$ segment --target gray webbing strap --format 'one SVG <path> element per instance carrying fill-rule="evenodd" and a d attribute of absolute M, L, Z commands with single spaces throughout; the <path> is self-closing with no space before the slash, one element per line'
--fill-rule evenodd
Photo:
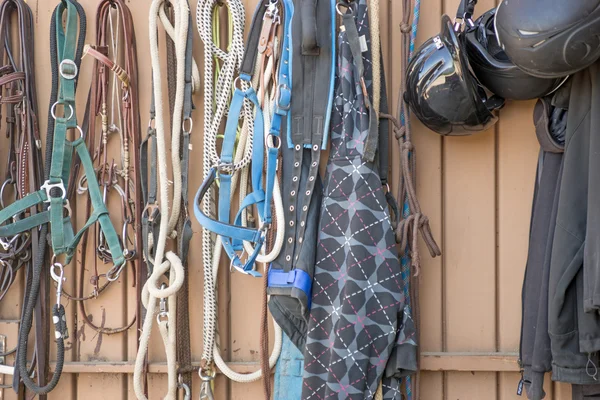
<path fill-rule="evenodd" d="M 349 46 L 353 56 L 354 64 L 357 69 L 364 98 L 364 102 L 369 116 L 369 132 L 364 145 L 363 159 L 368 162 L 373 162 L 378 148 L 378 139 L 379 134 L 377 117 L 371 103 L 369 94 L 367 90 L 364 78 L 365 70 L 362 55 L 360 40 L 356 26 L 354 13 L 350 6 L 343 17 L 343 22 L 347 35 Z"/>

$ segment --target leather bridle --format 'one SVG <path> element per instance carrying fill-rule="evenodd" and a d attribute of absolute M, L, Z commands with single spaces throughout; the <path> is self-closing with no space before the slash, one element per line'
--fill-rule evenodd
<path fill-rule="evenodd" d="M 119 237 L 126 262 L 112 276 L 110 271 L 100 274 L 99 265 L 114 261 L 100 227 L 96 223 L 94 239 L 96 257 L 89 261 L 87 250 L 91 231 L 86 231 L 82 238 L 82 248 L 77 298 L 62 291 L 66 297 L 79 302 L 79 307 L 84 322 L 97 332 L 108 334 L 115 334 L 128 330 L 136 322 L 136 316 L 125 326 L 114 328 L 105 327 L 94 324 L 86 311 L 85 301 L 97 297 L 118 278 L 126 266 L 130 266 L 134 275 L 134 285 L 137 285 L 139 262 L 138 252 L 140 235 L 135 225 L 139 223 L 141 211 L 141 192 L 136 172 L 139 164 L 139 148 L 140 128 L 137 77 L 137 58 L 134 27 L 131 12 L 123 0 L 101 0 L 96 11 L 96 45 L 84 47 L 84 55 L 94 58 L 94 72 L 86 113 L 88 120 L 83 123 L 88 126 L 86 140 L 88 148 L 93 157 L 97 179 L 101 187 L 104 204 L 108 204 L 115 199 L 120 204 L 122 227 Z M 93 287 L 92 294 L 84 295 L 84 270 L 91 263 L 94 272 L 89 281 Z M 120 139 L 120 155 L 108 154 L 109 141 Z M 79 177 L 78 194 L 87 193 L 87 176 Z M 86 220 L 92 213 L 92 204 L 88 197 L 86 204 Z M 97 121 L 100 121 L 101 131 L 97 136 Z"/>
<path fill-rule="evenodd" d="M 0 71 L 0 117 L 5 112 L 5 123 L 4 128 L 8 150 L 5 177 L 0 189 L 0 206 L 3 208 L 37 190 L 44 178 L 40 167 L 42 159 L 41 142 L 38 127 L 38 109 L 34 70 L 33 49 L 33 14 L 28 5 L 22 0 L 3 1 L 0 7 L 0 43 L 2 43 L 2 55 Z M 15 279 L 17 272 L 24 267 L 28 277 L 31 272 L 33 251 L 39 247 L 40 235 L 36 228 L 10 236 L 0 238 L 0 301 L 5 296 Z M 36 348 L 28 375 L 37 369 L 38 383 L 45 381 L 46 344 L 43 336 L 45 317 L 39 308 L 36 313 Z M 36 211 L 32 209 L 13 215 L 12 222 L 15 223 Z M 18 390 L 20 386 L 20 381 L 18 371 L 12 385 Z M 17 30 L 13 29 L 12 21 L 15 14 L 18 25 Z M 6 355 L 16 353 L 16 348 L 3 354 Z"/>
<path fill-rule="evenodd" d="M 116 231 L 109 217 L 95 174 L 93 162 L 86 145 L 84 130 L 78 125 L 75 101 L 79 71 L 85 38 L 86 22 L 84 9 L 74 0 L 61 0 L 53 13 L 50 32 L 50 50 L 52 73 L 52 87 L 49 113 L 44 174 L 45 181 L 21 199 L 0 210 L 0 236 L 6 238 L 31 229 L 36 234 L 39 226 L 39 237 L 45 239 L 49 229 L 53 254 L 49 272 L 57 283 L 57 300 L 52 309 L 52 318 L 55 330 L 57 362 L 56 368 L 51 380 L 43 386 L 36 384 L 29 375 L 27 356 L 29 333 L 33 323 L 34 313 L 48 305 L 47 299 L 40 298 L 40 292 L 44 295 L 41 285 L 47 283 L 47 273 L 43 268 L 47 261 L 45 240 L 40 240 L 38 248 L 34 255 L 33 265 L 26 290 L 25 299 L 19 334 L 16 369 L 20 375 L 16 376 L 31 390 L 37 394 L 47 394 L 57 385 L 64 364 L 65 340 L 68 336 L 64 307 L 61 303 L 63 283 L 66 279 L 64 265 L 68 265 L 74 256 L 80 241 L 87 230 L 98 222 L 110 250 L 114 264 L 109 273 L 114 274 L 121 270 L 126 260 Z M 93 211 L 84 226 L 75 234 L 72 223 L 68 196 L 73 190 L 73 155 L 76 153 L 88 179 L 88 189 Z M 12 217 L 28 211 L 31 215 L 8 224 Z M 71 142 L 68 138 L 69 132 L 75 132 L 75 139 Z M 13 387 L 18 390 L 18 380 L 14 379 Z M 61 263 L 58 257 L 65 258 Z"/>

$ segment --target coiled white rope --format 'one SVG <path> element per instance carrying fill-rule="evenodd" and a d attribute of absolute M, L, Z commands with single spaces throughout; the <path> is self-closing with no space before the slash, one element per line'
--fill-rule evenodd
<path fill-rule="evenodd" d="M 185 81 L 185 50 L 187 43 L 187 34 L 189 26 L 189 9 L 186 0 L 169 0 L 174 10 L 174 25 L 171 24 L 164 10 L 166 0 L 153 0 L 150 7 L 149 22 L 149 32 L 156 116 L 155 122 L 158 159 L 158 174 L 160 209 L 162 215 L 158 237 L 155 241 L 154 270 L 143 288 L 142 301 L 147 310 L 144 322 L 134 369 L 134 390 L 138 399 L 147 400 L 144 391 L 142 375 L 154 318 L 158 314 L 159 329 L 163 340 L 167 357 L 168 381 L 168 391 L 164 398 L 168 400 L 175 400 L 177 395 L 177 376 L 175 354 L 175 314 L 176 294 L 184 282 L 184 270 L 180 258 L 174 253 L 170 251 L 165 254 L 166 242 L 173 229 L 169 227 L 170 217 L 179 212 L 174 205 L 181 203 L 181 173 L 174 172 L 180 167 L 179 152 L 179 138 L 176 144 L 172 143 L 172 159 L 174 174 L 173 214 L 169 215 L 169 182 L 167 172 L 167 160 L 162 97 L 162 80 L 158 44 L 158 17 L 174 42 L 177 61 L 177 87 L 174 114 L 174 134 L 178 139 L 183 107 L 184 85 L 180 84 Z M 158 299 L 168 299 L 169 311 L 160 310 L 157 306 Z M 166 272 L 169 272 L 170 280 L 169 285 L 161 285 L 161 280 Z"/>
<path fill-rule="evenodd" d="M 158 11 L 163 26 L 166 32 L 175 44 L 175 55 L 177 60 L 176 73 L 179 78 L 176 82 L 176 93 L 178 94 L 175 99 L 174 110 L 183 110 L 185 83 L 185 65 L 187 38 L 189 26 L 189 15 L 190 11 L 187 1 L 176 0 L 173 4 L 175 14 L 175 23 L 172 25 L 167 15 L 164 7 L 160 7 Z M 174 112 L 172 121 L 171 144 L 171 157 L 173 177 L 173 195 L 172 210 L 169 216 L 168 226 L 169 236 L 174 239 L 177 234 L 176 228 L 180 215 L 182 203 L 181 199 L 182 187 L 182 180 L 180 151 L 181 137 L 180 133 L 183 121 L 183 117 L 182 112 Z M 200 78 L 197 64 L 192 59 L 192 93 L 199 85 Z"/>
<path fill-rule="evenodd" d="M 225 4 L 228 8 L 230 23 L 230 41 L 227 52 L 223 51 L 215 42 L 219 34 L 219 28 L 214 26 L 216 9 L 219 5 L 218 0 L 198 0 L 196 15 L 198 32 L 204 44 L 204 74 L 206 78 L 204 84 L 204 149 L 203 172 L 205 178 L 209 171 L 219 160 L 216 149 L 217 137 L 222 120 L 228 105 L 233 84 L 234 76 L 241 66 L 244 50 L 244 42 L 245 10 L 242 0 L 228 0 Z M 202 245 L 204 272 L 204 294 L 203 351 L 202 359 L 209 366 L 213 360 L 212 354 L 215 340 L 217 308 L 216 303 L 215 282 L 213 276 L 213 250 L 215 245 L 211 232 L 203 227 Z M 248 133 L 247 123 L 246 128 L 239 142 L 235 158 L 237 167 L 243 167 L 249 163 L 252 153 L 252 132 Z M 214 203 L 213 190 L 209 189 L 202 204 L 203 210 L 207 215 L 214 215 L 213 209 Z M 250 105 L 245 103 L 243 111 L 244 120 L 248 121 L 253 117 Z M 218 74 L 214 73 L 214 61 L 221 64 Z"/>
<path fill-rule="evenodd" d="M 211 168 L 220 162 L 216 144 L 223 117 L 228 106 L 235 75 L 240 69 L 244 51 L 243 39 L 245 19 L 245 10 L 241 0 L 229 0 L 225 2 L 229 12 L 230 42 L 226 53 L 215 42 L 219 29 L 215 29 L 215 8 L 219 6 L 217 0 L 198 0 L 197 21 L 199 34 L 204 43 L 205 53 L 204 77 L 215 76 L 213 83 L 206 80 L 204 85 L 205 113 L 204 172 L 206 176 Z M 208 371 L 199 371 L 200 376 L 209 372 L 213 361 L 222 373 L 234 381 L 244 383 L 258 381 L 262 376 L 261 370 L 248 374 L 241 374 L 233 371 L 221 357 L 217 337 L 217 300 L 216 285 L 222 250 L 221 238 L 217 237 L 214 244 L 210 232 L 204 228 L 203 233 L 204 289 L 204 303 L 203 360 Z M 231 200 L 239 185 L 240 200 L 246 196 L 252 155 L 253 121 L 254 113 L 250 102 L 244 101 L 243 123 L 238 140 L 234 160 L 234 171 L 231 190 Z M 265 263 L 274 260 L 283 246 L 284 230 L 279 228 L 274 248 L 268 255 L 260 254 L 256 262 Z M 276 208 L 277 226 L 283 227 L 285 223 L 283 205 L 278 181 L 274 189 L 274 203 Z M 268 364 L 273 368 L 281 352 L 282 331 L 275 323 L 275 345 Z M 214 199 L 210 191 L 205 197 L 203 205 L 204 212 L 211 215 Z M 213 62 L 222 62 L 218 74 L 213 74 Z M 247 226 L 247 213 L 243 212 L 242 225 Z M 270 117 L 264 122 L 267 133 L 270 126 Z M 252 250 L 251 243 L 243 243 L 246 250 Z M 247 84 L 241 81 L 243 90 L 247 88 Z M 255 78 L 253 85 L 257 85 L 259 79 Z"/>
<path fill-rule="evenodd" d="M 222 373 L 230 379 L 236 382 L 243 383 L 249 383 L 257 381 L 262 378 L 262 370 L 260 369 L 251 373 L 244 374 L 233 371 L 223 359 L 221 355 L 217 342 L 215 341 L 213 349 L 213 355 L 215 364 Z M 272 352 L 269 358 L 269 363 L 270 369 L 274 367 L 280 355 L 282 346 L 282 330 L 273 319 L 274 327 L 274 334 L 275 340 Z M 222 248 L 220 238 L 217 238 L 214 255 L 213 274 L 213 278 L 216 283 L 218 277 L 219 263 L 222 252 Z"/>

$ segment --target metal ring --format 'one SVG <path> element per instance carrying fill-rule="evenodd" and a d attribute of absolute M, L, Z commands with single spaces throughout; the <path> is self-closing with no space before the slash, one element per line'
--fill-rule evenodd
<path fill-rule="evenodd" d="M 84 134 L 82 128 L 78 125 L 77 124 L 76 128 L 80 133 L 80 138 L 83 139 L 84 139 Z"/>
<path fill-rule="evenodd" d="M 240 85 L 238 88 L 238 83 L 242 81 L 246 82 L 249 86 L 251 88 L 253 88 L 252 82 L 247 80 L 243 79 L 238 75 L 235 79 L 233 83 L 233 87 L 242 91 L 244 91 L 244 90 Z"/>
<path fill-rule="evenodd" d="M 56 106 L 60 104 L 65 104 L 63 103 L 58 101 L 54 103 L 51 108 L 51 114 L 54 120 L 57 120 L 56 113 L 55 115 Z M 72 105 L 70 104 L 66 104 L 69 106 L 71 113 L 69 117 L 65 119 L 68 121 L 73 117 L 74 113 L 74 109 Z"/>
<path fill-rule="evenodd" d="M 280 149 L 281 145 L 281 138 L 278 136 L 272 134 L 268 134 L 265 138 L 265 144 L 267 148 L 274 148 L 278 150 Z M 276 139 L 276 140 L 273 139 L 277 138 Z"/>
<path fill-rule="evenodd" d="M 87 186 L 83 186 L 83 182 L 87 182 L 87 177 L 86 175 L 82 175 L 78 182 L 77 191 L 77 193 L 81 195 L 81 194 L 85 193 L 88 189 Z"/>
<path fill-rule="evenodd" d="M 347 10 L 350 9 L 350 5 L 347 2 L 343 1 L 338 1 L 336 4 L 336 11 L 340 16 L 344 16 L 344 13 L 340 10 L 340 6 L 345 7 Z"/>
<path fill-rule="evenodd" d="M 4 196 L 4 192 L 6 188 L 6 185 L 11 184 L 11 179 L 8 179 L 4 181 L 0 189 L 0 206 L 3 208 L 5 208 L 3 196 Z"/>
<path fill-rule="evenodd" d="M 233 175 L 235 171 L 235 167 L 233 163 L 224 163 L 220 162 L 217 166 L 217 170 L 219 174 L 224 175 Z"/>

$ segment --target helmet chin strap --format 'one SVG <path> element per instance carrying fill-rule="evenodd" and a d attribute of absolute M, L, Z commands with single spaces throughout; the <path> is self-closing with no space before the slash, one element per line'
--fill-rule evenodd
<path fill-rule="evenodd" d="M 462 32 L 462 27 L 466 21 L 469 27 L 473 27 L 474 25 L 472 18 L 477 0 L 461 0 L 458 7 L 456 16 L 454 22 L 454 30 L 457 32 Z"/>

